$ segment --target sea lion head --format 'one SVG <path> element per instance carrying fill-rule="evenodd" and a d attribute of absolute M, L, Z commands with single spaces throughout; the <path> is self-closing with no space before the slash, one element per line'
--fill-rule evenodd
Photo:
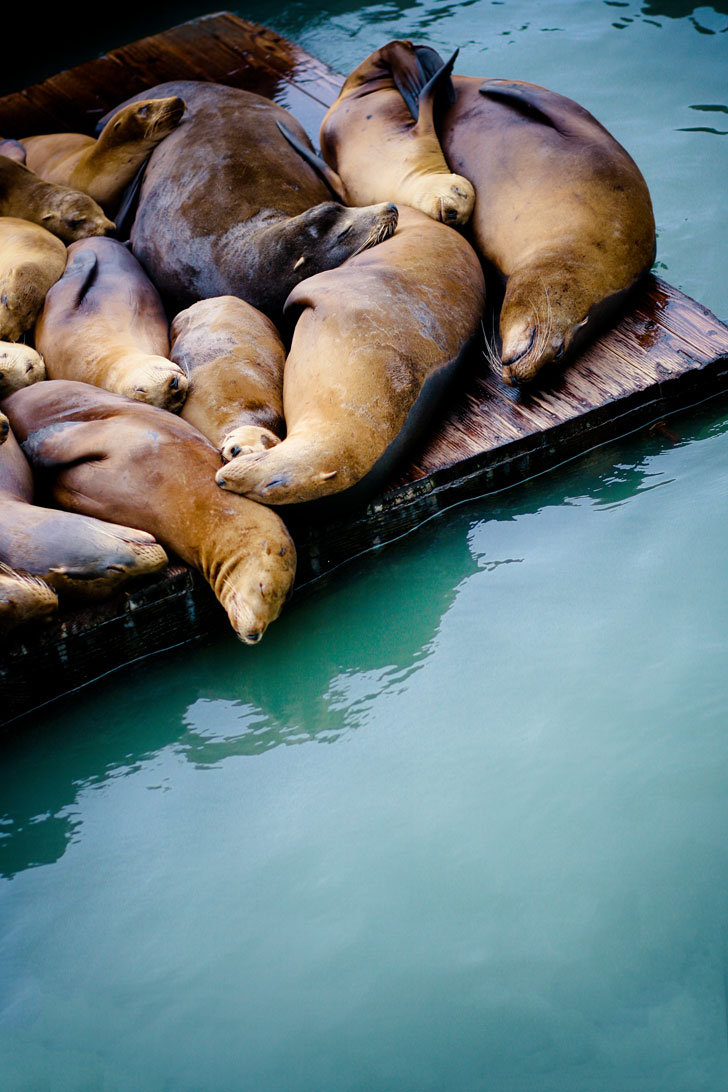
<path fill-rule="evenodd" d="M 66 187 L 58 186 L 48 193 L 48 205 L 40 220 L 42 226 L 67 244 L 86 237 L 108 235 L 115 231 L 115 223 L 107 218 L 100 206 L 87 194 Z"/>
<path fill-rule="evenodd" d="M 458 226 L 467 223 L 473 211 L 475 200 L 475 192 L 471 183 L 464 176 L 436 171 L 422 171 L 418 177 L 412 179 L 410 184 L 411 196 L 407 203 L 423 212 L 434 219 L 450 226 Z"/>
<path fill-rule="evenodd" d="M 526 267 L 512 274 L 507 283 L 500 319 L 501 357 L 503 380 L 514 386 L 530 382 L 545 365 L 569 356 L 592 331 L 592 320 L 595 304 L 602 302 L 595 293 L 593 272 L 585 263 L 561 261 L 553 264 L 540 263 L 537 269 Z"/>
<path fill-rule="evenodd" d="M 0 342 L 0 397 L 4 397 L 12 392 L 37 381 L 46 378 L 46 371 L 43 359 L 39 353 L 31 347 L 21 343 Z"/>
<path fill-rule="evenodd" d="M 176 413 L 181 409 L 186 398 L 189 385 L 188 376 L 178 365 L 164 357 L 140 353 L 124 355 L 117 360 L 119 380 L 114 389 L 126 397 Z"/>
<path fill-rule="evenodd" d="M 396 229 L 398 218 L 398 208 L 390 202 L 360 207 L 347 207 L 333 201 L 322 203 L 287 221 L 283 231 L 292 257 L 290 291 L 298 282 L 325 270 L 337 267 L 347 259 L 390 237 Z"/>
<path fill-rule="evenodd" d="M 106 128 L 108 139 L 116 143 L 139 140 L 157 143 L 176 129 L 185 111 L 185 102 L 176 95 L 157 99 L 148 99 L 134 102 L 123 108 L 108 121 Z"/>
<path fill-rule="evenodd" d="M 58 603 L 57 595 L 43 580 L 25 573 L 16 572 L 4 563 L 0 563 L 0 635 L 4 635 L 20 623 L 47 616 L 57 609 Z"/>

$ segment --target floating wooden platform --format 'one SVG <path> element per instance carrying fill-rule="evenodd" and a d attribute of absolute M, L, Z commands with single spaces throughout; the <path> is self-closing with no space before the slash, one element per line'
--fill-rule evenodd
<path fill-rule="evenodd" d="M 301 508 L 289 520 L 299 553 L 298 586 L 356 555 L 391 540 L 459 501 L 508 486 L 673 411 L 728 389 L 728 327 L 706 309 L 660 279 L 649 276 L 620 324 L 591 346 L 562 375 L 552 374 L 539 389 L 520 396 L 490 371 L 483 353 L 475 351 L 433 432 L 376 501 L 343 519 L 322 521 Z M 47 131 L 93 131 L 98 117 L 130 95 L 169 79 L 201 79 L 230 84 L 274 98 L 301 119 L 316 144 L 320 119 L 337 94 L 344 78 L 274 32 L 224 13 L 194 21 L 132 44 L 0 100 L 0 135 L 17 138 Z M 0 724 L 4 724 L 121 666 L 229 626 L 226 617 L 203 579 L 179 563 L 155 579 L 95 607 L 63 612 L 49 625 L 14 635 L 0 654 Z M 240 654 L 255 662 L 254 652 L 241 646 Z"/>

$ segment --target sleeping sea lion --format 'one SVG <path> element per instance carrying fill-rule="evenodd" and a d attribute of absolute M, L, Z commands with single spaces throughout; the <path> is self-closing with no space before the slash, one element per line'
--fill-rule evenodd
<path fill-rule="evenodd" d="M 0 217 L 18 217 L 39 224 L 66 243 L 89 236 L 104 235 L 114 232 L 115 224 L 106 217 L 99 205 L 86 194 L 62 185 L 46 181 L 20 162 L 6 155 L 0 155 Z"/>
<path fill-rule="evenodd" d="M 69 512 L 41 507 L 33 503 L 33 479 L 31 470 L 11 430 L 0 450 L 0 561 L 13 569 L 40 578 L 57 593 L 88 599 L 105 598 L 131 579 L 158 571 L 168 562 L 165 552 L 149 533 Z"/>
<path fill-rule="evenodd" d="M 181 416 L 205 435 L 221 452 L 223 459 L 227 460 L 244 451 L 264 450 L 279 442 L 285 431 L 282 402 L 283 374 L 286 352 L 275 325 L 264 315 L 238 297 L 224 296 L 200 301 L 176 316 L 172 325 L 170 358 L 187 372 L 190 384 Z"/>
<path fill-rule="evenodd" d="M 478 252 L 505 278 L 505 294 L 500 317 L 501 354 L 504 379 L 516 383 L 527 382 L 549 361 L 568 355 L 616 314 L 626 295 L 655 259 L 655 224 L 648 187 L 632 158 L 593 116 L 572 100 L 532 84 L 505 80 L 455 76 L 456 101 L 448 106 L 439 129 L 444 152 L 451 167 L 466 174 L 474 182 L 477 199 L 470 225 Z"/>
<path fill-rule="evenodd" d="M 188 382 L 185 373 L 169 359 L 169 328 L 161 298 L 139 263 L 125 246 L 115 239 L 88 238 L 77 242 L 68 248 L 68 262 L 65 271 L 49 292 L 35 328 L 35 344 L 44 357 L 49 378 L 78 380 L 174 411 L 179 410 L 185 398 Z"/>
<path fill-rule="evenodd" d="M 27 573 L 17 572 L 10 567 L 0 562 L 0 638 L 4 637 L 19 624 L 46 618 L 56 610 L 58 605 L 58 596 L 44 581 Z"/>
<path fill-rule="evenodd" d="M 59 238 L 40 226 L 27 220 L 11 217 L 0 217 L 0 340 L 17 341 L 35 322 L 50 288 L 62 275 L 66 262 L 66 248 Z"/>
<path fill-rule="evenodd" d="M 23 138 L 22 145 L 25 149 L 27 166 L 45 180 L 65 185 L 88 194 L 111 216 L 115 213 L 126 190 L 155 147 L 178 125 L 186 107 L 180 98 L 173 96 L 167 98 L 138 101 L 120 110 L 106 125 L 97 139 L 80 133 L 54 133 Z"/>
<path fill-rule="evenodd" d="M 0 398 L 4 397 L 22 387 L 46 378 L 45 366 L 41 356 L 35 349 L 22 343 L 0 342 Z"/>
<path fill-rule="evenodd" d="M 290 290 L 302 279 L 341 263 L 345 258 L 391 234 L 396 223 L 396 209 L 387 203 L 364 209 L 347 209 L 330 200 L 329 190 L 316 171 L 301 159 L 277 128 L 276 121 L 284 122 L 299 140 L 310 145 L 304 130 L 290 113 L 269 99 L 231 87 L 195 81 L 173 81 L 153 88 L 128 101 L 178 95 L 187 105 L 186 114 L 175 130 L 154 150 L 145 169 L 131 235 L 132 248 L 173 313 L 202 298 L 229 294 L 241 297 L 270 316 L 278 315 Z"/>
<path fill-rule="evenodd" d="M 257 643 L 268 624 L 276 618 L 292 588 L 295 572 L 295 547 L 279 516 L 265 507 L 218 490 L 213 476 L 220 463 L 218 452 L 192 425 L 165 411 L 83 383 L 59 380 L 24 388 L 2 403 L 33 467 L 44 476 L 57 504 L 72 511 L 142 527 L 187 563 L 197 568 L 211 585 L 241 641 Z M 44 387 L 41 398 L 34 393 Z"/>
<path fill-rule="evenodd" d="M 287 299 L 286 314 L 299 313 L 284 373 L 284 411 L 287 427 L 286 439 L 266 452 L 236 456 L 215 475 L 220 486 L 272 505 L 297 503 L 344 492 L 336 501 L 363 500 L 391 474 L 398 458 L 437 408 L 445 386 L 479 328 L 485 297 L 483 275 L 477 255 L 461 234 L 407 206 L 401 206 L 399 226 L 389 241 L 299 285 Z"/>
<path fill-rule="evenodd" d="M 324 175 L 346 203 L 359 205 L 386 200 L 406 204 L 450 225 L 463 225 L 470 217 L 476 196 L 468 179 L 450 172 L 435 130 L 434 112 L 437 97 L 449 101 L 453 96 L 450 74 L 456 53 L 447 64 L 429 47 L 414 45 L 409 41 L 395 39 L 370 55 L 347 78 L 338 97 L 324 117 L 320 131 L 321 154 L 332 169 Z"/>

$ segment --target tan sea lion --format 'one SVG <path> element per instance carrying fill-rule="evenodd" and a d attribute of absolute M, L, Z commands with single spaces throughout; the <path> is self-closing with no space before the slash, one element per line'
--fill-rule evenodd
<path fill-rule="evenodd" d="M 31 347 L 22 343 L 0 342 L 0 398 L 5 396 L 22 387 L 46 378 L 45 366 L 41 355 Z"/>
<path fill-rule="evenodd" d="M 648 187 L 632 158 L 593 116 L 572 100 L 532 84 L 505 80 L 455 76 L 456 101 L 447 108 L 438 132 L 450 167 L 466 174 L 475 185 L 477 200 L 470 226 L 480 255 L 505 279 L 505 294 L 500 317 L 501 354 L 504 379 L 515 384 L 529 381 L 547 362 L 571 354 L 606 322 L 613 319 L 627 294 L 654 261 L 655 225 Z"/>
<path fill-rule="evenodd" d="M 198 569 L 211 585 L 239 637 L 248 644 L 258 642 L 268 624 L 276 618 L 292 588 L 295 572 L 295 547 L 280 518 L 265 507 L 219 490 L 213 480 L 220 458 L 213 445 L 192 426 L 175 415 L 86 384 L 67 381 L 47 381 L 41 397 L 34 396 L 40 385 L 30 386 L 10 396 L 2 403 L 33 467 L 44 476 L 57 503 L 69 510 L 140 526 L 185 561 Z"/>
<path fill-rule="evenodd" d="M 321 154 L 332 169 L 325 176 L 347 204 L 366 204 L 386 200 L 406 204 L 450 225 L 463 225 L 471 215 L 475 198 L 469 179 L 452 173 L 446 162 L 435 129 L 434 111 L 437 97 L 448 101 L 452 90 L 450 73 L 455 54 L 446 65 L 433 49 L 396 39 L 371 54 L 347 78 L 339 95 L 323 119 L 320 131 Z"/>
<path fill-rule="evenodd" d="M 132 250 L 146 269 L 173 314 L 199 299 L 229 294 L 241 297 L 270 316 L 278 315 L 287 296 L 295 284 L 391 234 L 396 223 L 396 209 L 387 203 L 367 209 L 347 209 L 330 200 L 330 192 L 318 173 L 304 162 L 279 131 L 276 121 L 284 122 L 299 140 L 311 146 L 304 130 L 290 113 L 267 98 L 224 85 L 192 81 L 175 81 L 147 90 L 130 101 L 178 95 L 188 106 L 181 123 L 153 152 L 146 167 L 131 235 Z"/>
<path fill-rule="evenodd" d="M 486 295 L 478 256 L 460 234 L 416 210 L 401 206 L 399 226 L 389 241 L 299 285 L 286 302 L 286 315 L 300 310 L 284 372 L 284 408 L 287 438 L 264 453 L 239 455 L 217 472 L 218 485 L 272 505 L 297 503 L 347 491 L 338 501 L 361 500 L 386 480 L 405 448 L 436 410 L 445 386 L 478 329 Z"/>
<path fill-rule="evenodd" d="M 115 225 L 106 216 L 98 204 L 86 194 L 62 185 L 46 181 L 20 162 L 6 155 L 0 155 L 0 216 L 22 218 L 40 225 L 66 243 L 90 236 L 105 235 L 114 231 Z"/>
<path fill-rule="evenodd" d="M 140 264 L 123 244 L 114 239 L 91 238 L 78 241 L 68 248 L 68 263 L 62 276 L 49 292 L 35 328 L 35 344 L 44 357 L 49 378 L 78 380 L 174 411 L 179 410 L 185 398 L 188 382 L 185 373 L 169 359 L 169 328 L 162 301 Z"/>
<path fill-rule="evenodd" d="M 66 262 L 66 248 L 60 239 L 35 223 L 14 217 L 0 217 L 0 340 L 17 341 L 35 322 L 50 288 L 62 275 Z"/>
<path fill-rule="evenodd" d="M 13 139 L 8 138 L 6 139 L 0 139 L 0 156 L 5 156 L 21 164 L 25 164 L 26 160 L 26 154 L 24 146 L 18 141 Z"/>
<path fill-rule="evenodd" d="M 4 637 L 19 624 L 46 618 L 56 610 L 58 605 L 58 598 L 55 592 L 41 579 L 26 573 L 17 572 L 7 565 L 0 563 L 0 638 Z"/>
<path fill-rule="evenodd" d="M 54 133 L 23 138 L 22 145 L 25 149 L 27 166 L 48 181 L 68 186 L 88 194 L 111 216 L 116 212 L 127 188 L 152 151 L 179 124 L 186 105 L 179 97 L 173 97 L 135 102 L 117 113 L 105 126 L 98 138 L 78 133 Z"/>
<path fill-rule="evenodd" d="M 149 533 L 73 513 L 41 507 L 33 503 L 34 490 L 32 472 L 11 430 L 0 450 L 0 561 L 16 570 L 40 578 L 56 592 L 86 599 L 104 598 L 131 579 L 157 571 L 167 563 L 166 553 Z"/>
<path fill-rule="evenodd" d="M 171 327 L 171 359 L 187 372 L 190 384 L 181 416 L 205 435 L 221 452 L 223 459 L 227 460 L 244 451 L 264 450 L 279 442 L 285 431 L 282 402 L 283 374 L 286 351 L 275 326 L 265 315 L 237 297 L 223 296 L 200 301 L 176 316 Z"/>
<path fill-rule="evenodd" d="M 9 433 L 9 422 L 7 417 L 4 413 L 0 412 L 0 444 L 3 444 L 6 440 Z"/>

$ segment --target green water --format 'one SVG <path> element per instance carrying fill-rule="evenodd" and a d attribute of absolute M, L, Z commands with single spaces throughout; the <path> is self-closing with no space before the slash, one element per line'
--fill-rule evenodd
<path fill-rule="evenodd" d="M 16 1092 L 714 1092 L 728 1089 L 728 563 L 728 400 L 719 398 L 505 493 L 456 509 L 393 546 L 353 563 L 300 596 L 253 650 L 227 636 L 169 653 L 87 690 L 4 737 L 0 795 L 0 1089 Z M 661 274 L 727 318 L 725 184 L 728 173 L 728 9 L 661 3 L 429 3 L 258 6 L 240 12 L 273 25 L 343 71 L 393 35 L 428 40 L 444 53 L 461 44 L 460 71 L 530 79 L 574 96 L 605 122 L 638 160 L 654 193 Z"/>

